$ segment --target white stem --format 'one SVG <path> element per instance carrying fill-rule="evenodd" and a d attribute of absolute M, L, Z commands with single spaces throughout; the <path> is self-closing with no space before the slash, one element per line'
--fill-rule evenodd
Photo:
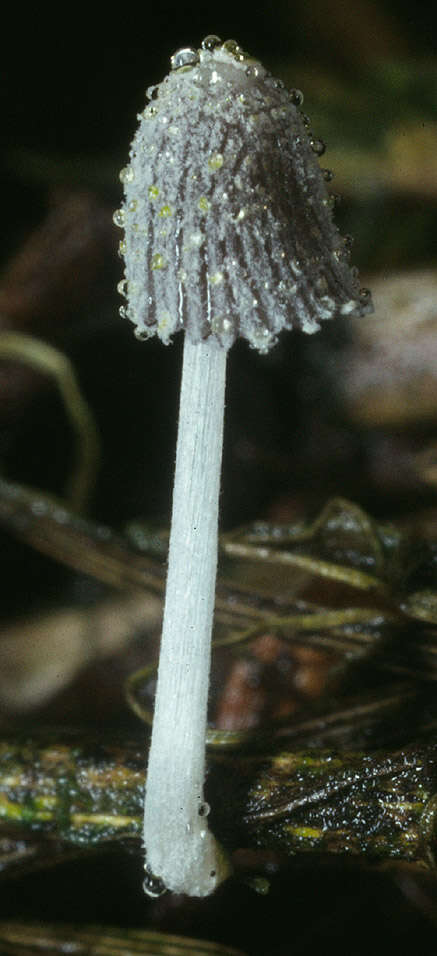
<path fill-rule="evenodd" d="M 222 854 L 207 825 L 203 793 L 205 762 L 205 742 L 212 631 L 217 563 L 218 509 L 223 434 L 226 350 L 212 339 L 195 345 L 185 336 L 173 503 L 165 603 L 155 707 L 147 776 L 144 823 L 144 838 L 147 870 L 162 881 L 170 891 L 197 896 L 207 896 L 225 876 Z"/>

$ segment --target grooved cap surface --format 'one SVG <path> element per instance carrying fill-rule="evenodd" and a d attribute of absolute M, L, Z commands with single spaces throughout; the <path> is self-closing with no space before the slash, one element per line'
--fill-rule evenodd
<path fill-rule="evenodd" d="M 140 116 L 139 126 L 131 147 L 130 163 L 120 174 L 125 190 L 125 202 L 113 218 L 126 231 L 120 247 L 125 260 L 125 280 L 119 285 L 128 300 L 121 313 L 134 323 L 140 339 L 156 333 L 165 343 L 182 327 L 194 342 L 213 336 L 227 349 L 239 335 L 263 353 L 273 345 L 281 328 L 298 328 L 310 334 L 318 330 L 322 321 L 340 315 L 360 315 L 373 310 L 368 292 L 360 292 L 357 270 L 349 267 L 349 248 L 332 221 L 332 204 L 317 157 L 324 145 L 313 139 L 299 110 L 299 94 L 290 93 L 257 62 L 244 54 L 233 40 L 223 44 L 216 38 L 207 38 L 201 50 L 186 48 L 172 56 L 172 71 L 160 84 L 148 91 L 151 101 Z"/>

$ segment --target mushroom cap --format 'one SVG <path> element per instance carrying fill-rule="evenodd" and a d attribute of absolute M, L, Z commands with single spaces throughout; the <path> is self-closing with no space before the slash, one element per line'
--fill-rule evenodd
<path fill-rule="evenodd" d="M 332 202 L 317 158 L 325 148 L 308 133 L 308 122 L 298 109 L 303 97 L 296 91 L 289 91 L 235 43 L 208 36 L 199 50 L 189 48 L 178 51 L 171 59 L 172 70 L 159 85 L 148 90 L 150 102 L 139 117 L 139 126 L 131 147 L 129 164 L 120 174 L 125 190 L 125 202 L 113 219 L 126 230 L 119 248 L 125 259 L 125 278 L 119 287 L 128 300 L 121 313 L 136 325 L 136 335 L 144 339 L 155 333 L 166 343 L 182 327 L 195 343 L 213 336 L 227 349 L 239 335 L 263 353 L 273 346 L 281 328 L 298 328 L 310 334 L 320 329 L 320 321 L 340 315 L 361 315 L 373 310 L 369 293 L 360 289 L 357 270 L 349 266 L 349 246 L 332 221 Z"/>

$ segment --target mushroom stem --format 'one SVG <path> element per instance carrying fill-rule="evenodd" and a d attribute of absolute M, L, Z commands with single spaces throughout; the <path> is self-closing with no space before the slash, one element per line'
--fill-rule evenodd
<path fill-rule="evenodd" d="M 146 868 L 150 878 L 157 877 L 170 891 L 197 896 L 206 896 L 229 874 L 222 852 L 208 828 L 206 818 L 209 807 L 204 802 L 205 741 L 213 616 L 217 565 L 218 507 L 222 451 L 226 360 L 227 351 L 213 338 L 194 344 L 186 333 L 185 337 L 166 593 L 154 716 L 146 786 L 144 829 Z"/>

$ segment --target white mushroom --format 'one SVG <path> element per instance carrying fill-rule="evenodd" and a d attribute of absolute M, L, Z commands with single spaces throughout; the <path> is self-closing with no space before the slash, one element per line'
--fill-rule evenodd
<path fill-rule="evenodd" d="M 141 115 L 128 166 L 121 172 L 126 201 L 114 218 L 126 231 L 120 249 L 125 258 L 125 279 L 120 285 L 128 300 L 121 313 L 134 323 L 139 339 L 156 334 L 167 344 L 176 330 L 185 329 L 184 353 L 166 595 L 155 706 L 145 797 L 144 840 L 146 855 L 146 890 L 154 894 L 160 884 L 173 892 L 207 896 L 229 873 L 229 864 L 207 825 L 204 795 L 205 747 L 211 639 L 217 559 L 218 513 L 227 350 L 239 335 L 262 353 L 271 349 L 281 328 L 316 332 L 321 321 L 339 315 L 360 315 L 372 310 L 369 295 L 360 292 L 356 272 L 349 267 L 347 245 L 332 222 L 331 201 L 317 159 L 324 146 L 311 138 L 299 109 L 302 99 L 297 90 L 290 93 L 232 41 L 222 42 L 216 37 L 206 37 L 200 50 L 182 49 L 171 58 L 172 72 L 148 93 L 152 100 Z"/>

